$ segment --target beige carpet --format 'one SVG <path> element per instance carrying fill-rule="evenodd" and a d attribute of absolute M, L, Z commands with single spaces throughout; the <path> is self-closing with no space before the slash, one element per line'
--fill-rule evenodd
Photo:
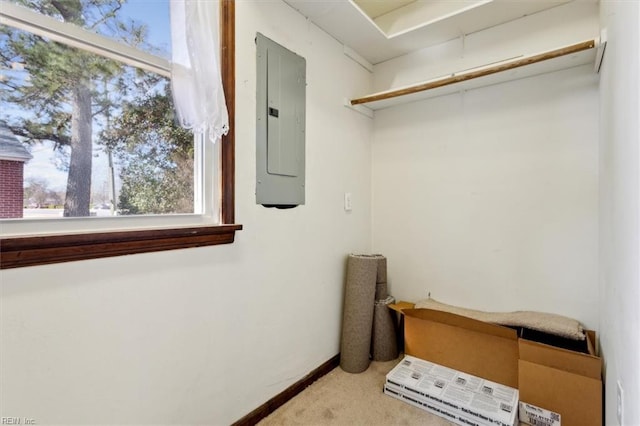
<path fill-rule="evenodd" d="M 357 374 L 347 373 L 338 367 L 311 385 L 304 391 L 277 410 L 258 424 L 262 426 L 277 425 L 419 425 L 448 426 L 452 423 L 383 394 L 382 389 L 386 375 L 402 358 L 387 362 L 373 362 L 365 372 Z"/>

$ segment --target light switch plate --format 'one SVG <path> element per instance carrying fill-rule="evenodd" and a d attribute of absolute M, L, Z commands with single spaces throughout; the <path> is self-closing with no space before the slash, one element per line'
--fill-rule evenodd
<path fill-rule="evenodd" d="M 352 211 L 352 200 L 351 193 L 345 193 L 344 196 L 344 210 L 350 212 L 348 211 Z"/>

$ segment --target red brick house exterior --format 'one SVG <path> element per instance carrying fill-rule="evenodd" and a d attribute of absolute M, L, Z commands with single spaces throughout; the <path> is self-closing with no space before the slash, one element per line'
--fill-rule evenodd
<path fill-rule="evenodd" d="M 4 123 L 0 122 L 0 218 L 23 218 L 23 199 L 24 195 L 23 182 L 23 173 L 24 163 L 33 157 L 30 153 Z"/>

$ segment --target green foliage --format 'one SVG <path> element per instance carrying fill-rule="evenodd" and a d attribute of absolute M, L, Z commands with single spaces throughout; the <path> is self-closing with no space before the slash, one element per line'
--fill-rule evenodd
<path fill-rule="evenodd" d="M 146 214 L 193 213 L 193 163 L 194 153 L 193 134 L 177 125 L 174 117 L 170 94 L 168 94 L 165 85 L 165 91 L 151 94 L 128 103 L 122 108 L 122 112 L 112 121 L 108 131 L 103 132 L 102 137 L 107 146 L 114 152 L 123 168 L 120 176 L 122 184 L 118 207 L 122 214 Z"/>

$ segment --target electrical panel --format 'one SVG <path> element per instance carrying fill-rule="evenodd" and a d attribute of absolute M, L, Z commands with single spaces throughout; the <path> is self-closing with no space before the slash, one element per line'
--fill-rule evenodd
<path fill-rule="evenodd" d="M 256 157 L 256 203 L 268 207 L 291 208 L 305 203 L 305 112 L 306 90 L 306 63 L 305 59 L 259 33 L 256 37 L 257 53 L 257 85 L 256 136 L 257 140 Z"/>

